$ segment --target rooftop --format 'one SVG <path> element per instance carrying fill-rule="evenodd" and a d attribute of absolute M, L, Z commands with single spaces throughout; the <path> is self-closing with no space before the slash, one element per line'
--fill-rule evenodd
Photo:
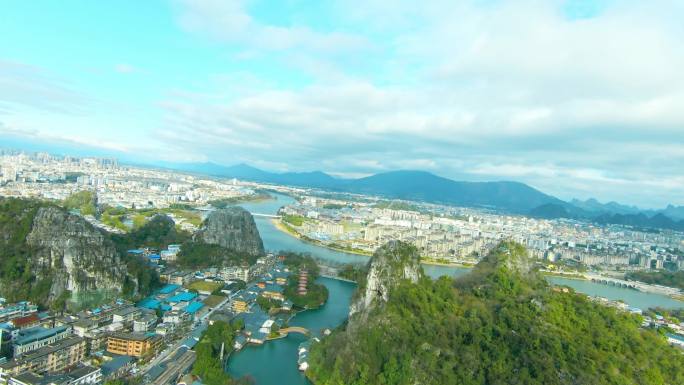
<path fill-rule="evenodd" d="M 14 345 L 23 345 L 27 344 L 47 338 L 64 332 L 69 329 L 65 326 L 59 326 L 61 327 L 49 328 L 36 327 L 25 329 L 19 332 L 19 336 L 14 340 Z"/>
<path fill-rule="evenodd" d="M 167 299 L 168 302 L 188 302 L 192 300 L 197 297 L 197 293 L 187 292 L 183 292 L 175 295 Z"/>
<path fill-rule="evenodd" d="M 200 310 L 204 305 L 203 303 L 199 302 L 192 302 L 194 303 L 190 303 L 184 310 L 189 313 L 192 314 L 193 314 Z"/>

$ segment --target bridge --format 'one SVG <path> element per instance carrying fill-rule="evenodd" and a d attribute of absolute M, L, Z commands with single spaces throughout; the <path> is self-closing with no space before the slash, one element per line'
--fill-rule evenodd
<path fill-rule="evenodd" d="M 252 216 L 257 217 L 274 218 L 277 219 L 282 217 L 280 215 L 276 215 L 259 213 L 252 213 L 251 212 Z"/>
<path fill-rule="evenodd" d="M 306 336 L 310 336 L 311 332 L 307 329 L 302 327 L 292 326 L 291 327 L 283 328 L 279 330 L 279 333 L 286 335 L 290 333 L 297 333 L 302 334 Z"/>
<path fill-rule="evenodd" d="M 590 278 L 592 282 L 607 285 L 626 288 L 638 289 L 634 282 L 627 281 L 620 279 L 613 278 L 602 276 L 587 274 L 587 278 Z"/>
<path fill-rule="evenodd" d="M 680 289 L 668 287 L 658 285 L 648 284 L 636 281 L 630 281 L 614 278 L 591 274 L 584 275 L 593 282 L 613 286 L 632 289 L 640 291 L 668 295 L 674 295 L 681 294 Z"/>

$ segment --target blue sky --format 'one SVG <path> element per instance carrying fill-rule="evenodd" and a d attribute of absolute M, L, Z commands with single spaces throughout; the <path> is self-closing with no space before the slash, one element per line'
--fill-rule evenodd
<path fill-rule="evenodd" d="M 321 170 L 341 176 L 357 176 L 397 169 L 422 169 L 459 180 L 518 180 L 565 199 L 594 197 L 651 207 L 684 203 L 684 25 L 684 6 L 680 1 L 582 0 L 454 1 L 365 0 L 301 1 L 160 0 L 103 2 L 63 0 L 39 2 L 5 2 L 0 5 L 0 145 L 115 156 L 131 161 L 211 161 L 227 165 L 242 162 L 271 170 Z"/>

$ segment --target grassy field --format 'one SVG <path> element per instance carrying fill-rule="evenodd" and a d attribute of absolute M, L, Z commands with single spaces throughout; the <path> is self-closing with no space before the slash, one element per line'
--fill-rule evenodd
<path fill-rule="evenodd" d="M 214 282 L 200 281 L 196 281 L 191 283 L 186 287 L 189 289 L 193 289 L 199 291 L 205 291 L 212 292 L 215 290 L 223 287 L 223 283 Z"/>
<path fill-rule="evenodd" d="M 211 295 L 204 300 L 204 304 L 209 307 L 215 307 L 219 304 L 224 300 L 227 298 L 225 297 L 215 295 Z"/>

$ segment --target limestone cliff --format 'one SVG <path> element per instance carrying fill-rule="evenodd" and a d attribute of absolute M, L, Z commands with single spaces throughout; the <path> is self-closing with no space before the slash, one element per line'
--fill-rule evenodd
<path fill-rule="evenodd" d="M 350 317 L 357 313 L 364 313 L 377 304 L 387 302 L 389 298 L 389 292 L 400 280 L 409 280 L 415 284 L 423 274 L 420 264 L 420 258 L 417 249 L 412 245 L 399 241 L 391 241 L 376 250 L 371 260 L 365 284 L 359 287 L 357 296 L 350 307 Z"/>
<path fill-rule="evenodd" d="M 113 242 L 108 235 L 97 229 L 80 216 L 71 214 L 62 208 L 35 200 L 13 199 L 0 199 L 0 281 L 0 295 L 5 296 L 12 300 L 28 299 L 47 306 L 68 291 L 74 294 L 101 290 L 121 293 L 123 287 L 129 287 L 129 294 L 136 294 L 138 287 L 137 278 L 132 276 L 128 272 L 126 263 L 119 254 Z"/>
<path fill-rule="evenodd" d="M 252 215 L 247 211 L 240 207 L 235 206 L 214 211 L 206 218 L 202 227 L 194 236 L 194 240 L 223 247 L 241 253 L 245 253 L 253 255 L 262 255 L 265 253 L 262 241 Z"/>
<path fill-rule="evenodd" d="M 52 284 L 50 290 L 50 298 L 57 298 L 64 290 L 68 290 L 75 294 L 83 291 L 94 290 L 119 290 L 127 274 L 126 266 L 121 260 L 113 243 L 99 231 L 82 218 L 55 207 L 44 207 L 37 210 L 31 231 L 26 238 L 27 245 L 35 250 L 31 258 L 34 272 L 39 276 L 46 273 L 52 275 Z"/>

